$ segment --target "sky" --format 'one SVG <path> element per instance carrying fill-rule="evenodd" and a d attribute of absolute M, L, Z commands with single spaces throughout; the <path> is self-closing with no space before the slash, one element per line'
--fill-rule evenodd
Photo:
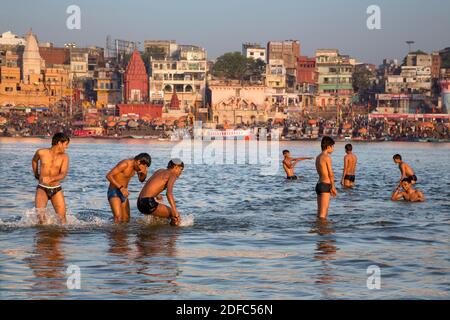
<path fill-rule="evenodd" d="M 69 42 L 75 42 L 80 47 L 94 45 L 105 47 L 107 34 L 113 38 L 140 42 L 141 49 L 145 40 L 175 40 L 181 44 L 190 44 L 202 46 L 207 50 L 209 59 L 213 59 L 226 52 L 241 51 L 242 42 L 258 42 L 265 46 L 268 41 L 292 39 L 300 41 L 302 55 L 314 55 L 315 50 L 321 48 L 336 48 L 362 62 L 380 64 L 384 58 L 402 59 L 408 52 L 407 40 L 415 41 L 413 48 L 429 52 L 450 47 L 450 1 L 445 0 L 237 0 L 62 0 L 15 0 L 2 3 L 0 14 L 0 32 L 10 31 L 22 37 L 31 28 L 41 42 L 53 42 L 57 47 Z M 69 5 L 78 5 L 81 11 L 81 30 L 70 30 L 65 26 L 69 15 L 66 10 Z M 365 12 L 370 5 L 380 6 L 381 30 L 368 30 L 366 22 L 370 15 Z"/>

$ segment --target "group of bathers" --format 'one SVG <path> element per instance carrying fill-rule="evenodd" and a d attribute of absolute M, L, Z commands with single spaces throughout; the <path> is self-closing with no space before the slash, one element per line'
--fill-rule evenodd
<path fill-rule="evenodd" d="M 137 207 L 140 212 L 147 215 L 152 214 L 157 208 L 159 203 L 157 202 L 155 198 L 139 198 L 137 201 Z M 107 197 L 109 201 L 111 198 L 118 197 L 121 201 L 122 203 L 126 201 L 127 199 L 118 188 L 108 188 Z"/>

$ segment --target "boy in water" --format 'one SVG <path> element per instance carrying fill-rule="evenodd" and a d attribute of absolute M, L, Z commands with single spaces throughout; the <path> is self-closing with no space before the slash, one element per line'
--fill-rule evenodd
<path fill-rule="evenodd" d="M 355 174 L 356 170 L 357 158 L 353 153 L 352 150 L 352 146 L 351 144 L 347 144 L 346 146 L 345 144 L 345 150 L 346 154 L 344 157 L 344 164 L 343 175 L 341 180 L 341 184 L 345 187 L 348 188 L 353 188 L 355 184 Z"/>
<path fill-rule="evenodd" d="M 413 169 L 406 163 L 402 161 L 402 158 L 400 154 L 397 154 L 393 156 L 394 163 L 398 164 L 401 172 L 401 176 L 398 187 L 399 186 L 400 186 L 404 178 L 406 178 L 410 179 L 412 185 L 416 184 L 417 182 L 417 178 L 415 174 Z"/>
<path fill-rule="evenodd" d="M 125 159 L 120 162 L 106 175 L 106 179 L 110 182 L 107 195 L 110 206 L 114 216 L 115 223 L 128 222 L 130 218 L 130 209 L 128 197 L 129 193 L 127 188 L 130 180 L 137 173 L 140 182 L 144 182 L 147 176 L 147 169 L 151 164 L 151 157 L 146 153 L 141 153 L 133 159 Z"/>
<path fill-rule="evenodd" d="M 40 182 L 36 188 L 35 201 L 35 206 L 38 210 L 39 214 L 39 219 L 41 224 L 45 222 L 46 218 L 42 209 L 46 208 L 50 199 L 55 211 L 59 218 L 61 223 L 66 224 L 66 209 L 64 195 L 60 183 L 66 176 L 69 168 L 69 156 L 65 152 L 71 139 L 63 133 L 56 133 L 52 139 L 52 147 L 47 149 L 41 149 L 37 150 L 32 160 L 32 168 L 35 178 Z"/>
<path fill-rule="evenodd" d="M 180 222 L 180 216 L 177 210 L 173 194 L 173 188 L 176 181 L 182 173 L 184 169 L 184 163 L 179 159 L 172 159 L 168 164 L 167 169 L 158 169 L 147 182 L 140 193 L 137 203 L 138 210 L 142 213 L 148 215 L 153 215 L 157 217 L 171 219 L 171 225 L 178 226 Z M 166 194 L 170 207 L 156 201 L 161 192 L 166 190 Z"/>
<path fill-rule="evenodd" d="M 425 198 L 422 192 L 417 190 L 413 190 L 411 180 L 410 178 L 404 178 L 401 183 L 401 187 L 402 187 L 404 191 L 400 191 L 400 186 L 397 187 L 393 193 L 390 200 L 395 201 L 404 200 L 410 202 L 424 202 Z"/>
<path fill-rule="evenodd" d="M 317 156 L 316 161 L 316 169 L 319 176 L 319 181 L 316 186 L 315 190 L 317 194 L 317 203 L 318 209 L 317 214 L 320 219 L 325 219 L 327 218 L 330 199 L 330 195 L 336 198 L 337 194 L 334 182 L 334 175 L 332 167 L 332 161 L 330 155 L 333 151 L 335 142 L 331 137 L 326 136 L 322 138 L 321 147 L 322 153 Z"/>
<path fill-rule="evenodd" d="M 309 160 L 313 159 L 312 157 L 296 158 L 291 158 L 289 150 L 284 150 L 283 153 L 284 158 L 283 163 L 283 167 L 287 175 L 287 179 L 290 180 L 297 180 L 298 178 L 294 173 L 294 168 L 299 161 Z"/>

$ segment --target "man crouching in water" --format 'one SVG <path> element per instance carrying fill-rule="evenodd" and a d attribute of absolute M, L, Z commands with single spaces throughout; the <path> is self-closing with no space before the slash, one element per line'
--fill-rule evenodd
<path fill-rule="evenodd" d="M 404 178 L 401 182 L 401 187 L 402 187 L 404 191 L 400 191 L 400 186 L 397 187 L 393 193 L 390 200 L 395 201 L 404 200 L 410 202 L 424 202 L 425 198 L 422 192 L 417 190 L 414 190 L 412 187 L 411 178 Z"/>
<path fill-rule="evenodd" d="M 317 194 L 317 203 L 318 209 L 317 214 L 320 219 L 325 219 L 327 218 L 330 199 L 330 195 L 336 197 L 337 193 L 335 188 L 334 179 L 334 175 L 332 167 L 332 161 L 330 155 L 333 151 L 335 142 L 331 137 L 326 136 L 322 138 L 321 147 L 322 153 L 317 156 L 316 161 L 316 169 L 319 176 L 319 181 L 316 186 L 315 190 Z"/>
<path fill-rule="evenodd" d="M 50 200 L 61 223 L 66 224 L 66 209 L 64 195 L 60 183 L 66 176 L 69 168 L 69 156 L 65 152 L 71 139 L 63 133 L 56 133 L 52 139 L 52 147 L 48 149 L 41 149 L 37 150 L 32 160 L 32 167 L 35 178 L 40 182 L 36 188 L 35 201 L 35 206 L 38 210 L 40 224 L 45 223 L 46 218 L 44 214 L 44 210 L 47 206 L 48 201 Z"/>
<path fill-rule="evenodd" d="M 147 169 L 151 164 L 151 158 L 149 154 L 145 153 L 141 153 L 133 159 L 125 159 L 118 163 L 106 176 L 107 179 L 110 183 L 107 194 L 109 203 L 114 216 L 114 223 L 128 222 L 130 218 L 130 209 L 128 197 L 129 196 L 128 185 L 132 177 L 137 173 L 139 181 L 144 182 L 147 176 Z"/>
<path fill-rule="evenodd" d="M 147 182 L 140 193 L 137 203 L 138 210 L 142 213 L 147 215 L 151 215 L 164 218 L 171 219 L 170 225 L 177 226 L 180 224 L 180 216 L 177 210 L 173 194 L 173 189 L 175 182 L 181 175 L 184 169 L 184 163 L 179 159 L 172 159 L 168 164 L 167 169 L 158 169 Z M 170 207 L 156 201 L 156 199 L 163 190 L 166 190 L 166 194 Z"/>

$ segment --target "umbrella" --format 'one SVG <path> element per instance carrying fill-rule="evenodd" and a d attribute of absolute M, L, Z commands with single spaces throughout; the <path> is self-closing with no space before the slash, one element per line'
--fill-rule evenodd
<path fill-rule="evenodd" d="M 128 126 L 132 128 L 135 128 L 139 126 L 139 125 L 136 121 L 132 120 L 131 119 L 128 123 Z"/>
<path fill-rule="evenodd" d="M 123 127 L 127 125 L 128 124 L 124 121 L 120 121 L 118 124 L 118 125 Z"/>
<path fill-rule="evenodd" d="M 361 130 L 360 128 L 358 132 L 361 134 L 366 134 L 367 133 L 367 129 L 365 128 L 361 128 Z"/>
<path fill-rule="evenodd" d="M 112 116 L 108 116 L 107 118 L 107 122 L 108 121 L 110 122 L 114 120 L 114 117 Z"/>
<path fill-rule="evenodd" d="M 433 129 L 434 128 L 434 124 L 430 122 L 424 122 L 420 124 L 419 125 L 424 128 L 429 128 Z"/>
<path fill-rule="evenodd" d="M 36 119 L 36 117 L 34 116 L 30 116 L 28 117 L 27 118 L 27 122 L 28 124 L 32 124 L 35 123 Z"/>
<path fill-rule="evenodd" d="M 308 120 L 308 124 L 310 125 L 314 125 L 318 122 L 317 121 L 313 119 L 309 119 L 311 120 Z"/>
<path fill-rule="evenodd" d="M 107 126 L 108 124 L 108 127 L 113 127 L 117 124 L 113 121 L 109 121 L 111 122 L 108 122 Z"/>
<path fill-rule="evenodd" d="M 351 129 L 352 127 L 353 126 L 349 123 L 345 123 L 343 126 L 344 129 Z"/>
<path fill-rule="evenodd" d="M 7 123 L 7 119 L 2 117 L 0 117 L 0 124 L 4 124 Z"/>

